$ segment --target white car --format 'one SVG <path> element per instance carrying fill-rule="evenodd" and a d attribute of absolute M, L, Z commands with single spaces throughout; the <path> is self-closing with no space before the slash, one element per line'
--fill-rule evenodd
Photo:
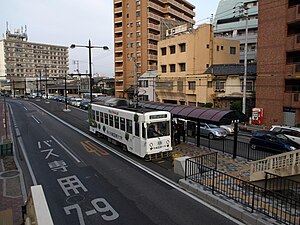
<path fill-rule="evenodd" d="M 228 135 L 233 135 L 234 133 L 234 125 L 232 124 L 228 124 L 230 125 L 221 125 L 220 127 L 225 129 L 227 131 Z"/>
<path fill-rule="evenodd" d="M 290 139 L 299 144 L 300 144 L 300 128 L 296 127 L 287 126 L 273 125 L 271 129 L 269 130 L 284 134 L 286 136 Z"/>
<path fill-rule="evenodd" d="M 83 99 L 79 98 L 74 98 L 73 100 L 72 98 L 71 105 L 73 105 L 74 106 L 79 107 L 81 102 Z"/>

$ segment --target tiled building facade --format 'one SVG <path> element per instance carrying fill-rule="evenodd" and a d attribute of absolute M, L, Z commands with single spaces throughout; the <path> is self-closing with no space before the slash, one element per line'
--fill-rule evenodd
<path fill-rule="evenodd" d="M 134 75 L 139 76 L 147 71 L 157 70 L 157 44 L 160 39 L 162 29 L 163 19 L 193 24 L 196 22 L 192 19 L 195 15 L 194 10 L 195 7 L 187 1 L 183 0 L 129 0 L 125 1 L 119 0 L 114 0 L 114 28 L 115 70 L 115 93 L 116 97 L 129 97 L 127 90 L 131 88 L 134 83 Z"/>
<path fill-rule="evenodd" d="M 264 125 L 269 126 L 276 124 L 296 125 L 300 124 L 300 101 L 299 97 L 300 87 L 300 24 L 300 2 L 293 0 L 280 0 L 276 1 L 270 0 L 261 0 L 259 3 L 259 16 L 258 39 L 257 69 L 256 92 L 256 107 L 264 109 Z"/>

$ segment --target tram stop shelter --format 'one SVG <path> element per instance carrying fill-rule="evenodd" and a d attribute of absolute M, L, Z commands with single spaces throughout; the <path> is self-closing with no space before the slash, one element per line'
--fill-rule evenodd
<path fill-rule="evenodd" d="M 172 114 L 172 119 L 181 119 L 189 121 L 193 123 L 194 125 L 194 134 L 197 134 L 197 146 L 199 146 L 200 140 L 200 123 L 206 123 L 218 125 L 225 125 L 234 124 L 236 128 L 234 136 L 237 136 L 237 126 L 239 122 L 246 122 L 248 119 L 246 115 L 238 111 L 234 110 L 224 110 L 216 108 L 208 108 L 192 106 L 180 105 L 169 104 L 156 102 L 140 102 L 139 104 L 141 107 L 154 109 L 159 110 L 168 111 Z M 188 132 L 188 129 L 183 129 L 184 132 Z M 197 126 L 197 133 L 195 131 Z M 186 133 L 183 136 L 185 137 Z M 191 135 L 193 136 L 193 132 Z"/>

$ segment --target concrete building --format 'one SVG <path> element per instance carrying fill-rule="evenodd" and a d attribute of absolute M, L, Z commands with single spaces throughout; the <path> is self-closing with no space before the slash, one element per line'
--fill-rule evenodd
<path fill-rule="evenodd" d="M 156 101 L 156 96 L 155 92 L 157 75 L 157 71 L 148 71 L 144 73 L 139 77 L 139 97 L 140 101 Z"/>
<path fill-rule="evenodd" d="M 247 62 L 252 63 L 256 62 L 257 42 L 258 18 L 258 0 L 220 0 L 216 13 L 215 17 L 214 26 L 214 33 L 216 37 L 221 37 L 240 41 L 240 63 L 244 63 L 245 52 L 246 28 L 246 22 L 245 15 L 248 11 L 248 24 L 247 57 Z M 242 6 L 247 7 L 247 12 Z"/>
<path fill-rule="evenodd" d="M 261 0 L 259 3 L 259 16 L 258 39 L 257 71 L 256 90 L 256 107 L 264 109 L 264 125 L 269 126 L 274 124 L 289 125 L 293 126 L 300 124 L 300 101 L 299 97 L 300 87 L 300 22 L 300 2 L 293 0 L 280 0 L 276 1 L 270 0 Z"/>
<path fill-rule="evenodd" d="M 46 76 L 50 83 L 53 78 L 64 77 L 68 72 L 69 68 L 68 61 L 68 47 L 36 43 L 28 42 L 26 32 L 24 32 L 17 30 L 12 34 L 8 29 L 0 42 L 0 78 L 6 85 L 5 87 L 8 92 L 19 95 L 27 93 L 32 93 L 32 91 L 38 89 L 41 91 L 46 82 Z"/>
<path fill-rule="evenodd" d="M 174 24 L 166 22 L 165 24 L 162 19 L 193 24 L 196 22 L 192 19 L 195 15 L 194 10 L 194 6 L 185 0 L 129 0 L 125 1 L 119 0 L 114 0 L 114 38 L 115 60 L 115 93 L 116 97 L 130 97 L 130 93 L 126 90 L 133 90 L 132 85 L 137 84 L 134 80 L 135 74 L 139 76 L 147 71 L 157 70 L 157 42 L 159 41 L 163 25 L 168 24 L 164 27 L 172 28 Z"/>
<path fill-rule="evenodd" d="M 212 83 L 213 76 L 203 73 L 213 64 L 234 64 L 239 63 L 239 41 L 230 40 L 221 38 L 213 38 L 212 25 L 208 24 L 204 24 L 195 29 L 180 33 L 164 40 L 159 41 L 158 46 L 158 77 L 156 91 L 159 102 L 178 104 L 184 105 L 203 106 L 207 103 L 212 103 L 213 99 L 214 89 Z"/>

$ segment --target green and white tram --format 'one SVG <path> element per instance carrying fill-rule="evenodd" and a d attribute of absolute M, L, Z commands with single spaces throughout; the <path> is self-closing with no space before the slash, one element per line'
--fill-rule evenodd
<path fill-rule="evenodd" d="M 109 141 L 117 145 L 121 145 L 125 151 L 131 152 L 147 160 L 159 159 L 169 157 L 171 154 L 172 149 L 171 142 L 171 114 L 166 111 L 158 111 L 141 108 L 136 108 L 130 107 L 125 99 L 116 99 L 110 98 L 108 101 L 94 102 L 91 105 L 89 113 L 89 121 L 90 125 L 89 129 L 91 132 L 100 136 L 106 136 Z"/>

